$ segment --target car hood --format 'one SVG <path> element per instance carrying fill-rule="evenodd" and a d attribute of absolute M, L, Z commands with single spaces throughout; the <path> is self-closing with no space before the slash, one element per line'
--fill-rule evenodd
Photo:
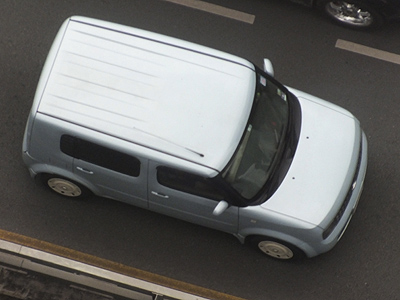
<path fill-rule="evenodd" d="M 361 130 L 358 120 L 350 113 L 344 109 L 318 98 L 294 89 L 290 89 L 292 93 L 296 95 L 300 103 L 302 114 L 301 130 L 297 149 L 291 165 L 285 178 L 277 190 L 261 207 L 280 214 L 297 219 L 322 228 L 326 227 L 338 210 L 350 186 L 356 165 L 361 135 Z"/>

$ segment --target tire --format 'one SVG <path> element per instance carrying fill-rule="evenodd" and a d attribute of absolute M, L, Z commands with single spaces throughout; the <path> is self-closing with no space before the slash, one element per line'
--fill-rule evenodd
<path fill-rule="evenodd" d="M 275 239 L 267 237 L 261 236 L 256 236 L 251 238 L 251 242 L 252 246 L 263 253 L 269 257 L 279 260 L 291 260 L 289 261 L 297 260 L 305 256 L 303 252 L 295 246 L 285 242 Z"/>
<path fill-rule="evenodd" d="M 80 184 L 61 176 L 49 174 L 42 174 L 40 177 L 44 185 L 52 191 L 62 196 L 71 198 L 80 199 L 86 198 L 92 193 L 85 187 Z"/>
<path fill-rule="evenodd" d="M 344 26 L 357 29 L 368 29 L 380 27 L 384 23 L 384 19 L 382 15 L 374 8 L 368 5 L 363 4 L 362 1 L 355 0 L 341 1 L 321 0 L 317 2 L 318 6 L 325 14 L 336 22 Z"/>

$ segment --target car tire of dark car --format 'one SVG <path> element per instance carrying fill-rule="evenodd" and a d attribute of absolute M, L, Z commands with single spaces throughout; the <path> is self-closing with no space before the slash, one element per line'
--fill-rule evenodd
<path fill-rule="evenodd" d="M 67 178 L 53 174 L 40 174 L 40 179 L 43 183 L 48 188 L 59 195 L 72 198 L 81 199 L 85 198 L 91 194 L 91 191 L 82 185 Z"/>
<path fill-rule="evenodd" d="M 380 27 L 384 23 L 384 19 L 382 15 L 373 7 L 358 0 L 339 1 L 323 0 L 317 1 L 317 6 L 327 15 L 336 22 L 344 26 L 353 28 L 358 29 L 368 29 Z"/>
<path fill-rule="evenodd" d="M 264 236 L 255 236 L 250 239 L 251 245 L 258 250 L 272 258 L 280 260 L 295 260 L 305 257 L 304 252 L 299 249 L 293 245 L 280 240 Z"/>

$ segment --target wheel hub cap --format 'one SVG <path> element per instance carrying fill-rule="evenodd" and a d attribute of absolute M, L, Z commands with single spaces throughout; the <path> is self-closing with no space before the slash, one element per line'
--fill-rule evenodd
<path fill-rule="evenodd" d="M 328 3 L 326 8 L 328 13 L 330 13 L 333 17 L 342 22 L 345 23 L 357 26 L 364 27 L 368 26 L 372 23 L 373 19 L 371 13 L 353 4 L 350 4 L 344 1 L 332 1 Z"/>
<path fill-rule="evenodd" d="M 266 254 L 275 258 L 282 259 L 288 259 L 292 258 L 294 254 L 293 253 L 289 248 L 282 244 L 270 241 L 263 241 L 258 244 L 259 249 Z"/>
<path fill-rule="evenodd" d="M 63 179 L 57 178 L 53 178 L 48 180 L 48 184 L 51 189 L 60 194 L 65 196 L 72 197 L 76 197 L 80 196 L 82 192 L 81 190 L 78 186 L 73 183 Z"/>

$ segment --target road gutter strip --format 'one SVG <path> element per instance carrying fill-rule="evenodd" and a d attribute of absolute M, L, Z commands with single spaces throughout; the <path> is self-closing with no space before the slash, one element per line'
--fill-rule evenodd
<path fill-rule="evenodd" d="M 163 296 L 167 299 L 196 300 L 208 300 L 212 299 L 229 300 L 245 300 L 240 298 L 193 285 L 159 275 L 137 269 L 76 251 L 17 234 L 5 231 L 0 229 L 0 262 L 16 267 L 43 274 L 117 295 L 136 300 L 145 300 L 152 299 L 156 295 Z"/>
<path fill-rule="evenodd" d="M 336 43 L 335 47 L 340 49 L 345 50 L 352 52 L 370 57 L 388 62 L 394 63 L 396 64 L 400 64 L 400 55 L 381 50 L 362 45 L 355 43 L 339 39 L 338 39 Z"/>
<path fill-rule="evenodd" d="M 163 0 L 165 1 L 192 8 L 221 16 L 239 21 L 250 24 L 253 24 L 255 20 L 255 16 L 253 15 L 242 12 L 221 6 L 213 4 L 198 0 Z"/>

